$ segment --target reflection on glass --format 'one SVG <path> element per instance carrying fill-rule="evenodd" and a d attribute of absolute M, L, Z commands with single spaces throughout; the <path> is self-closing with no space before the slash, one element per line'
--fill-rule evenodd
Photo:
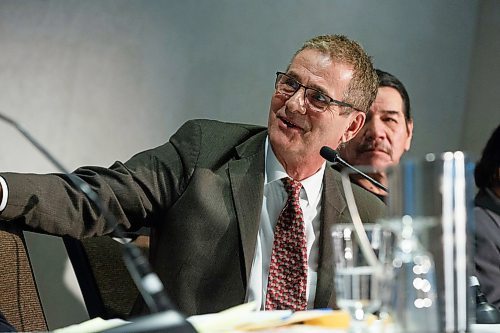
<path fill-rule="evenodd" d="M 437 295 L 435 266 L 432 255 L 424 249 L 419 240 L 419 234 L 432 225 L 432 221 L 421 219 L 414 220 L 409 216 L 403 216 L 400 220 L 387 222 L 399 237 L 396 248 L 393 262 L 394 272 L 394 280 L 392 296 L 389 302 L 389 308 L 393 310 L 394 317 L 403 332 L 421 332 L 424 326 L 426 332 L 439 332 Z"/>
<path fill-rule="evenodd" d="M 332 233 L 335 270 L 335 283 L 337 303 L 340 308 L 349 312 L 354 321 L 351 331 L 363 331 L 364 321 L 367 314 L 379 311 L 382 304 L 382 295 L 385 286 L 392 276 L 391 270 L 392 254 L 392 233 L 375 224 L 364 225 L 371 246 L 378 260 L 378 265 L 374 266 L 369 265 L 365 255 L 361 249 L 353 224 L 340 224 L 333 227 Z"/>

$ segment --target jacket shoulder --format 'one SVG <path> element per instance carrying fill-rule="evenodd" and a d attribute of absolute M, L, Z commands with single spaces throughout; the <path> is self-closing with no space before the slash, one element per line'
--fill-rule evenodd
<path fill-rule="evenodd" d="M 181 126 L 175 135 L 181 134 L 187 131 L 189 132 L 194 131 L 200 131 L 202 135 L 208 135 L 212 137 L 235 137 L 252 135 L 266 130 L 266 127 L 256 125 L 239 123 L 225 122 L 207 119 L 196 119 L 188 121 Z"/>
<path fill-rule="evenodd" d="M 353 194 L 358 211 L 362 221 L 370 222 L 374 222 L 378 219 L 386 217 L 387 213 L 387 208 L 386 204 L 375 195 L 362 187 L 352 182 L 350 182 Z M 345 199 L 345 195 L 342 184 L 342 176 L 340 172 L 334 168 L 332 168 L 334 181 L 338 183 L 339 188 L 342 189 L 342 195 Z"/>
<path fill-rule="evenodd" d="M 267 131 L 267 127 L 247 124 L 231 123 L 205 119 L 191 120 L 182 125 L 176 133 L 171 137 L 170 141 L 176 148 L 180 152 L 189 152 L 199 162 L 207 166 L 220 164 L 235 156 L 236 152 L 235 148 L 241 144 L 250 140 L 255 137 L 260 136 L 265 137 Z"/>
<path fill-rule="evenodd" d="M 353 192 L 357 205 L 359 213 L 363 221 L 367 221 L 374 222 L 378 219 L 386 217 L 387 213 L 387 207 L 385 203 L 380 199 L 377 196 L 356 184 L 350 183 L 352 184 Z"/>

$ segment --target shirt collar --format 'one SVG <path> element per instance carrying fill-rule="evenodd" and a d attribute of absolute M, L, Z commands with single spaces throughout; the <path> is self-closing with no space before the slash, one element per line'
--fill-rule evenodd
<path fill-rule="evenodd" d="M 283 167 L 277 159 L 269 143 L 269 137 L 267 137 L 265 147 L 265 185 L 289 176 L 286 172 Z M 312 200 L 316 201 L 319 197 L 321 192 L 322 186 L 322 181 L 324 174 L 326 163 L 325 161 L 317 172 L 311 176 L 301 181 L 300 181 L 307 196 L 308 200 Z"/>

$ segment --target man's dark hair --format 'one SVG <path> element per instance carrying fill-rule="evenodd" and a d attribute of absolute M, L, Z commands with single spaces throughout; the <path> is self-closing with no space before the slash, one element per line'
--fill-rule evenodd
<path fill-rule="evenodd" d="M 500 177 L 499 173 L 500 163 L 500 155 L 499 151 L 500 143 L 500 126 L 498 126 L 489 139 L 483 151 L 482 156 L 478 163 L 476 165 L 474 172 L 475 183 L 478 188 L 492 188 L 500 186 Z"/>
<path fill-rule="evenodd" d="M 411 120 L 410 105 L 410 100 L 407 91 L 402 82 L 393 75 L 387 72 L 383 71 L 377 68 L 376 71 L 378 78 L 379 87 L 389 87 L 393 88 L 397 90 L 401 96 L 404 104 L 404 114 L 406 121 Z"/>

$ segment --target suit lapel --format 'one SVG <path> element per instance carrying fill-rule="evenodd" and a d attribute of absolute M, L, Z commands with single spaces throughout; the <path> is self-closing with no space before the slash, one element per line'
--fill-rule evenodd
<path fill-rule="evenodd" d="M 239 226 L 241 241 L 244 257 L 244 261 L 246 276 L 246 284 L 248 281 L 253 260 L 260 221 L 260 216 L 262 205 L 264 178 L 264 144 L 267 133 L 266 131 L 259 134 L 236 148 L 240 158 L 229 162 L 229 174 L 234 202 Z"/>
<path fill-rule="evenodd" d="M 335 171 L 327 164 L 323 181 L 322 216 L 320 226 L 317 285 L 314 306 L 315 308 L 336 307 L 335 296 L 333 259 L 332 254 L 331 230 L 332 224 L 348 222 L 344 213 L 346 210 L 346 204 L 341 183 L 341 179 L 339 173 Z"/>
<path fill-rule="evenodd" d="M 259 228 L 262 205 L 264 178 L 264 145 L 267 132 L 263 132 L 236 148 L 240 158 L 229 162 L 228 169 L 241 239 L 241 244 L 244 256 L 244 262 L 247 284 L 249 278 L 255 251 L 255 247 Z M 340 174 L 327 165 L 323 181 L 322 214 L 320 226 L 317 285 L 314 308 L 336 307 L 335 299 L 334 276 L 330 230 L 334 223 L 346 223 L 350 221 L 348 216 L 344 214 L 347 209 L 342 187 Z"/>

